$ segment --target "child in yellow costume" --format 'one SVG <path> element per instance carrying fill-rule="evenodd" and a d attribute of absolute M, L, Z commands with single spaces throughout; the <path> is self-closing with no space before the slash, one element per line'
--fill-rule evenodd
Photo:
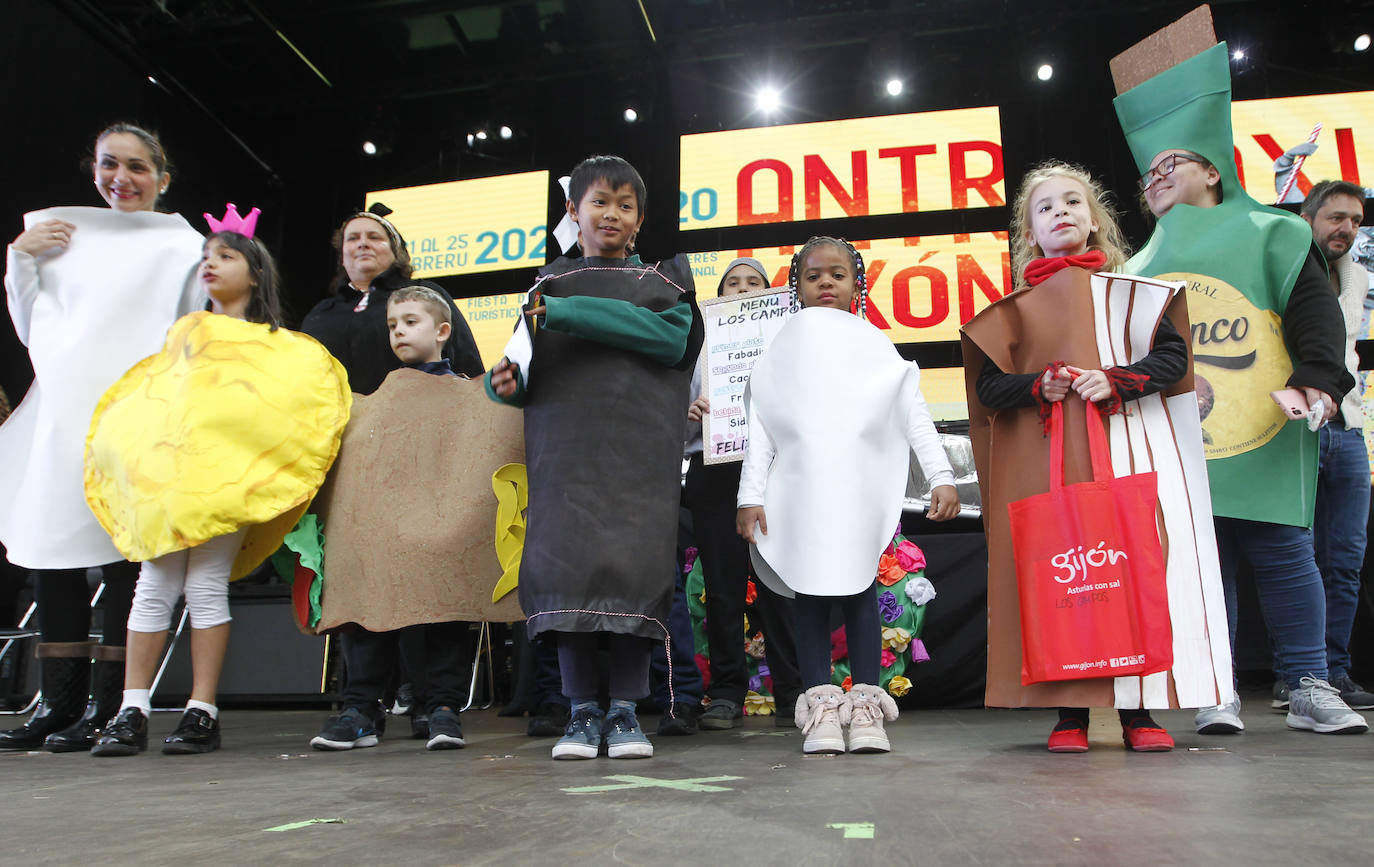
<path fill-rule="evenodd" d="M 86 490 L 88 504 L 124 556 L 143 562 L 129 619 L 124 698 L 120 709 L 96 741 L 92 755 L 128 756 L 146 749 L 151 684 L 175 603 L 184 593 L 192 627 L 193 687 L 182 721 L 163 747 L 168 754 L 214 751 L 221 743 L 215 696 L 229 635 L 228 581 L 246 575 L 273 551 L 306 508 L 336 456 L 352 397 L 343 368 L 313 339 L 281 328 L 276 268 L 268 251 L 252 237 L 257 211 L 241 219 L 231 204 L 223 222 L 207 217 L 214 232 L 204 243 L 200 275 L 213 311 L 188 314 L 172 327 L 162 352 L 139 363 L 106 392 L 95 412 L 87 441 Z"/>

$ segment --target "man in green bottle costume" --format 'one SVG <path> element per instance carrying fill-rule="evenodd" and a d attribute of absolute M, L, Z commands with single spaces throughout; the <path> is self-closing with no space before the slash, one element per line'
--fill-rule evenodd
<path fill-rule="evenodd" d="M 1221 42 L 1123 92 L 1114 103 L 1139 171 L 1146 203 L 1159 221 L 1149 241 L 1122 269 L 1128 273 L 1187 282 L 1192 347 L 1217 536 L 1233 646 L 1235 637 L 1236 573 L 1242 559 L 1250 563 L 1281 671 L 1290 689 L 1289 728 L 1329 733 L 1362 733 L 1368 726 L 1328 683 L 1324 642 L 1325 602 L 1322 580 L 1314 561 L 1312 534 L 1318 439 L 1303 421 L 1288 421 L 1269 393 L 1287 387 L 1298 388 L 1329 419 L 1354 383 L 1342 361 L 1344 322 L 1308 225 L 1296 216 L 1259 204 L 1244 191 L 1236 169 L 1230 120 L 1230 77 L 1227 47 Z M 1238 701 L 1199 712 L 1196 722 L 1200 734 L 1234 733 L 1243 730 Z"/>

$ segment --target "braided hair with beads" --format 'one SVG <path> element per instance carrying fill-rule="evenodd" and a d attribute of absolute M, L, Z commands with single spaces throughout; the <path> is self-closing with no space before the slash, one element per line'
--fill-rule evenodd
<path fill-rule="evenodd" d="M 818 246 L 829 245 L 837 247 L 848 253 L 854 265 L 855 275 L 856 296 L 851 303 L 851 311 L 867 322 L 866 308 L 868 292 L 865 266 L 861 254 L 847 239 L 825 236 L 813 236 L 792 256 L 788 279 L 790 294 L 790 306 L 793 311 L 800 309 L 798 289 L 799 272 L 807 254 Z"/>

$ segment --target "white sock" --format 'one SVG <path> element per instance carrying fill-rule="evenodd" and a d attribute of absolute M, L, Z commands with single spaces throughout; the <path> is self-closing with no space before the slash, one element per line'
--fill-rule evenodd
<path fill-rule="evenodd" d="M 123 696 L 120 710 L 131 707 L 140 709 L 146 717 L 151 714 L 151 693 L 149 689 L 124 689 Z"/>
<path fill-rule="evenodd" d="M 201 709 L 210 715 L 212 719 L 217 719 L 218 711 L 217 706 L 207 703 L 195 700 L 189 700 L 186 705 L 186 710 L 197 709 Z"/>

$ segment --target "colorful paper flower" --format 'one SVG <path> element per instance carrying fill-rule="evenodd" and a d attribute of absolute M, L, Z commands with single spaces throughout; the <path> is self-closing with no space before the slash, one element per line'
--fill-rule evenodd
<path fill-rule="evenodd" d="M 831 657 L 832 662 L 838 661 L 848 656 L 846 629 L 842 626 L 832 632 L 831 637 L 832 652 Z"/>
<path fill-rule="evenodd" d="M 892 666 L 895 662 L 897 658 L 896 654 L 890 649 L 885 648 L 881 651 L 880 662 L 882 668 L 887 668 Z"/>
<path fill-rule="evenodd" d="M 748 678 L 747 689 L 756 692 L 760 690 L 762 686 L 762 679 L 757 673 Z"/>
<path fill-rule="evenodd" d="M 685 549 L 684 554 L 683 574 L 689 574 L 693 569 L 698 553 L 698 547 L 692 546 Z"/>
<path fill-rule="evenodd" d="M 849 692 L 852 688 L 853 684 L 852 676 L 846 676 L 843 680 L 840 685 L 845 692 Z"/>
<path fill-rule="evenodd" d="M 887 623 L 894 623 L 900 619 L 905 612 L 905 608 L 897 599 L 896 595 L 891 590 L 882 592 L 878 600 L 881 619 Z"/>
<path fill-rule="evenodd" d="M 693 659 L 701 675 L 703 683 L 703 689 L 708 688 L 710 683 L 710 666 L 708 657 L 704 654 L 697 653 Z"/>
<path fill-rule="evenodd" d="M 762 695 L 754 691 L 748 691 L 744 700 L 744 711 L 746 715 L 755 716 L 767 716 L 775 713 L 776 707 L 773 697 Z"/>
<path fill-rule="evenodd" d="M 914 662 L 927 662 L 931 658 L 922 640 L 918 638 L 911 641 L 911 656 Z"/>
<path fill-rule="evenodd" d="M 895 547 L 895 557 L 899 565 L 907 572 L 916 572 L 926 567 L 926 559 L 924 553 L 918 546 L 908 540 L 903 539 Z"/>
<path fill-rule="evenodd" d="M 882 631 L 883 647 L 892 649 L 898 653 L 904 652 L 911 642 L 911 635 L 908 630 L 898 627 L 884 627 Z"/>
<path fill-rule="evenodd" d="M 910 579 L 905 586 L 906 595 L 915 605 L 923 605 L 935 598 L 936 592 L 930 581 L 922 575 Z"/>
<path fill-rule="evenodd" d="M 904 676 L 899 675 L 893 677 L 888 684 L 887 688 L 890 694 L 896 697 L 902 697 L 910 691 L 912 684 L 910 680 Z"/>
<path fill-rule="evenodd" d="M 895 555 L 884 554 L 880 556 L 877 575 L 877 581 L 885 586 L 891 586 L 906 577 L 906 571 L 900 566 Z"/>
<path fill-rule="evenodd" d="M 757 659 L 762 659 L 765 655 L 765 640 L 762 633 L 757 633 L 751 638 L 746 638 L 745 651 L 748 656 Z"/>
<path fill-rule="evenodd" d="M 758 591 L 755 582 L 751 579 L 746 579 L 745 600 L 746 605 L 752 605 L 758 597 Z"/>

